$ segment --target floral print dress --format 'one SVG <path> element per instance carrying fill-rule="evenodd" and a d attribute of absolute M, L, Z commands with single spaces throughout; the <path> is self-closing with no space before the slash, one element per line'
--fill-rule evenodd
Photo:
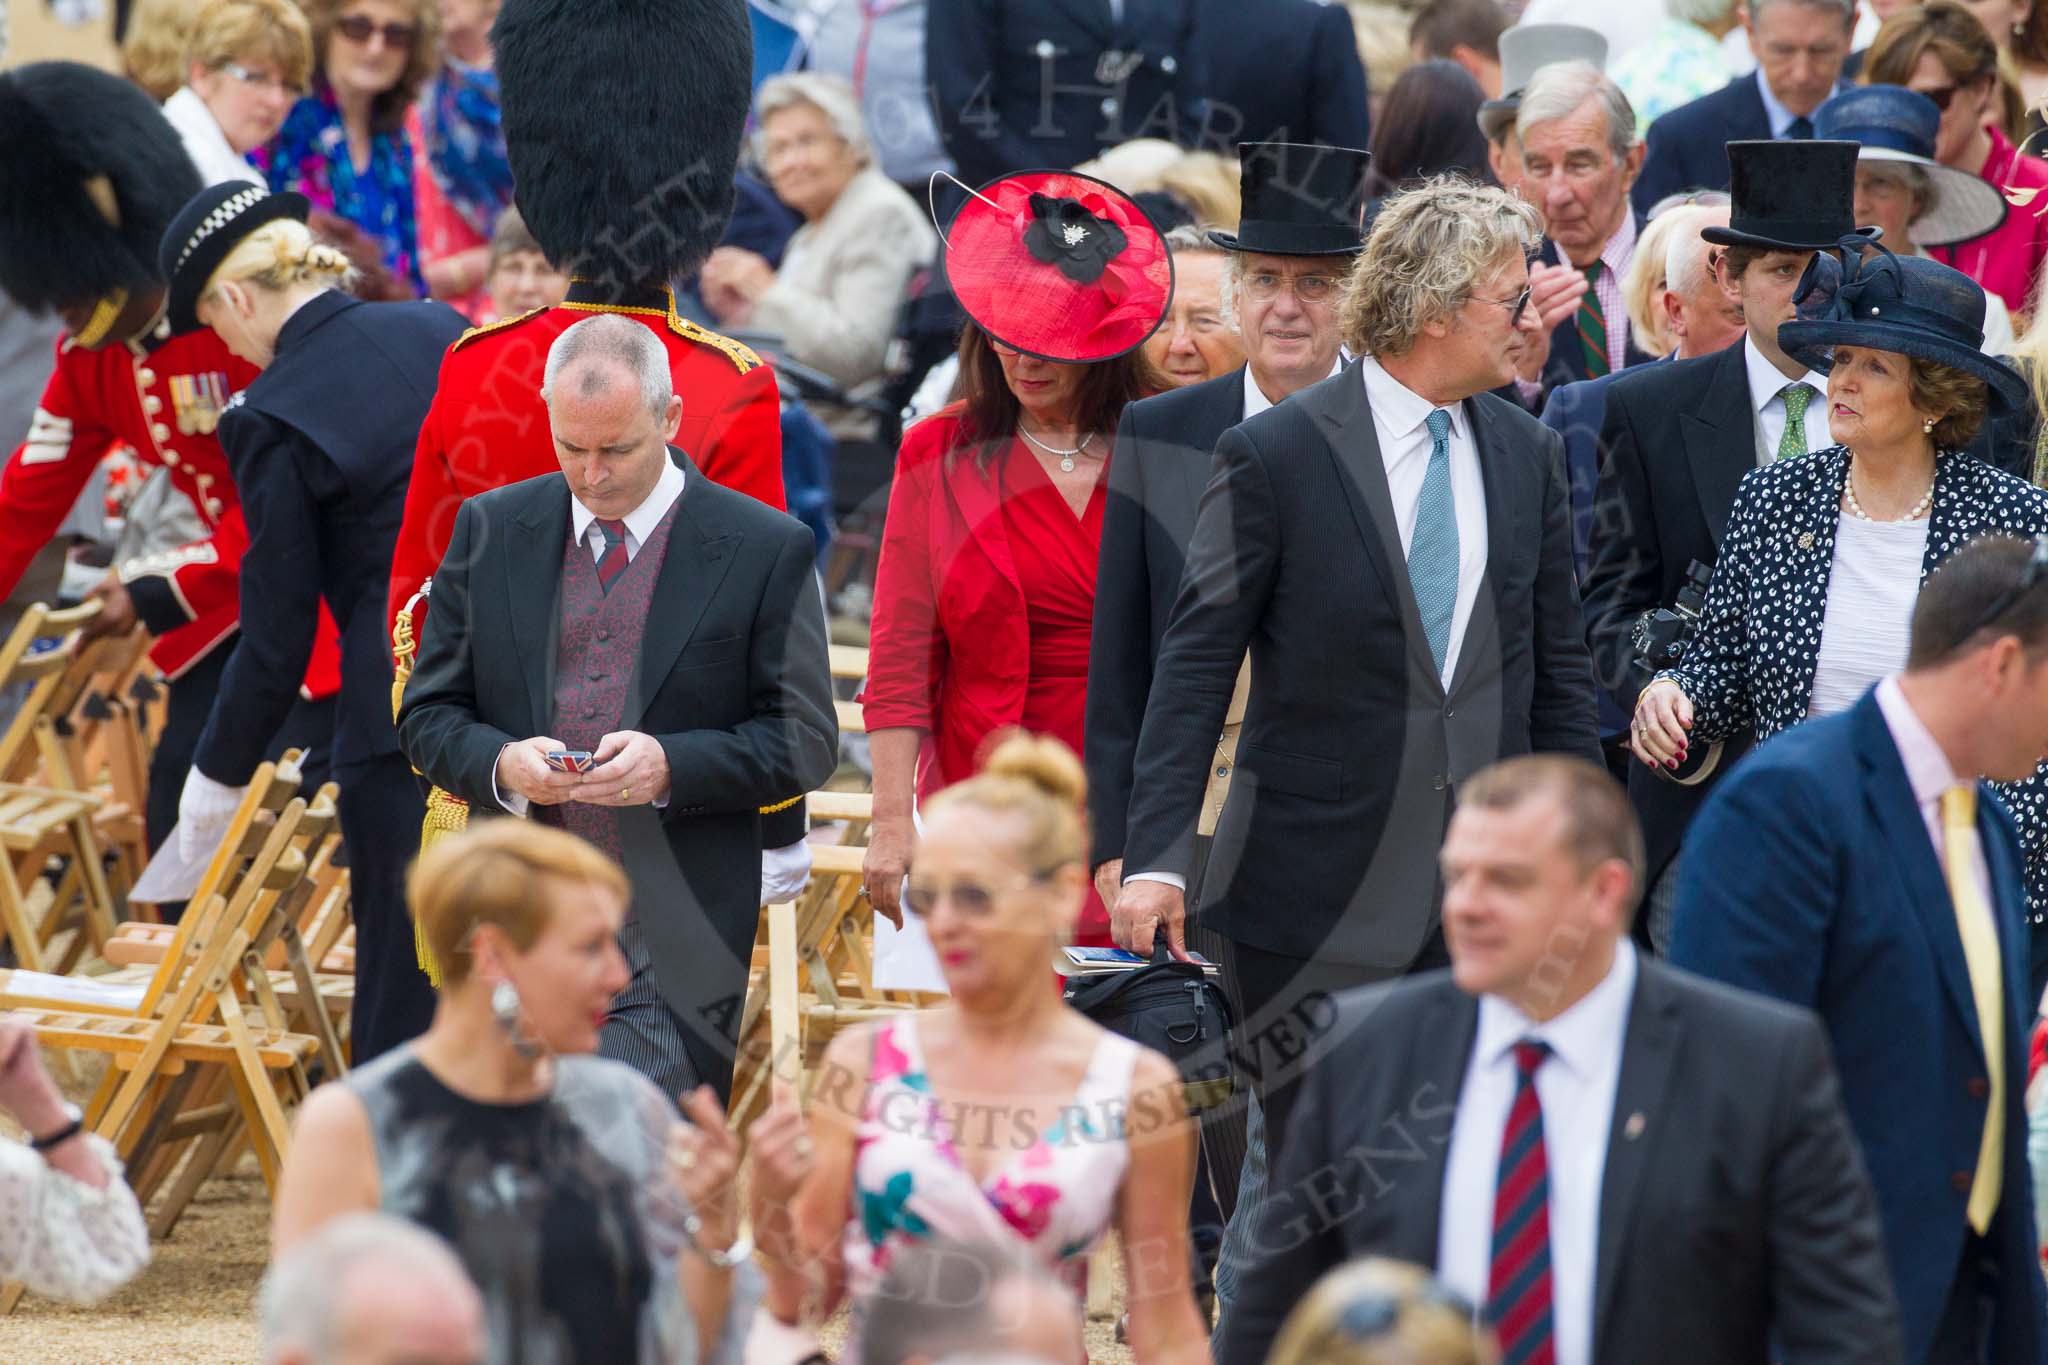
<path fill-rule="evenodd" d="M 896 1247 L 936 1237 L 1031 1252 L 1085 1296 L 1085 1259 L 1108 1228 L 1129 1162 L 1129 1147 L 1124 1125 L 1139 1048 L 1126 1037 L 1103 1035 L 1073 1096 L 1053 1124 L 1041 1133 L 1005 1106 L 942 1102 L 933 1095 L 912 1014 L 879 1025 L 863 1113 L 857 1130 L 852 1213 L 843 1241 L 847 1286 L 857 1314 L 882 1283 Z M 986 1178 L 977 1182 L 955 1144 L 962 1131 L 971 1145 L 1000 1147 L 1004 1155 Z"/>
<path fill-rule="evenodd" d="M 373 134 L 369 166 L 360 174 L 353 164 L 343 121 L 332 91 L 323 82 L 293 106 L 275 140 L 252 153 L 251 159 L 264 174 L 273 192 L 293 191 L 305 195 L 314 210 L 325 210 L 349 221 L 379 246 L 382 262 L 392 275 L 420 296 L 427 294 L 419 263 L 413 154 L 410 136 L 403 130 Z"/>

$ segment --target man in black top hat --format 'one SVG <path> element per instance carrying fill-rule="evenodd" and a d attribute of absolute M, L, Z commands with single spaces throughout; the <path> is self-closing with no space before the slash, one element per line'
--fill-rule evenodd
<path fill-rule="evenodd" d="M 1584 599 L 1589 642 L 1597 677 L 1631 711 L 1652 671 L 1639 662 L 1631 638 L 1644 614 L 1672 605 L 1693 563 L 1712 567 L 1742 475 L 1758 466 L 1829 446 L 1824 379 L 1788 356 L 1778 344 L 1778 326 L 1794 318 L 1796 288 L 1814 252 L 1832 249 L 1855 228 L 1852 205 L 1858 148 L 1855 142 L 1767 140 L 1728 143 L 1733 195 L 1729 226 L 1705 228 L 1701 236 L 1722 249 L 1717 272 L 1744 309 L 1744 340 L 1715 355 L 1663 364 L 1617 379 L 1608 393 L 1600 444 L 1606 455 L 1595 498 Z M 1704 749 L 1670 782 L 1639 763 L 1630 770 L 1629 789 L 1644 827 L 1648 863 L 1644 884 L 1652 913 L 1637 916 L 1638 931 L 1660 945 L 1666 933 L 1675 857 L 1684 831 L 1715 773 L 1729 766 L 1746 739 L 1718 752 Z"/>
<path fill-rule="evenodd" d="M 1248 362 L 1227 374 L 1128 405 L 1119 424 L 1110 481 L 1099 559 L 1085 737 L 1096 883 L 1112 913 L 1121 890 L 1126 811 L 1132 794 L 1134 757 L 1160 643 L 1177 592 L 1214 446 L 1225 430 L 1340 370 L 1337 296 L 1362 242 L 1361 215 L 1369 153 L 1358 149 L 1287 143 L 1246 143 L 1238 147 L 1244 200 L 1238 231 L 1209 234 L 1229 255 L 1225 296 Z M 1227 790 L 1248 690 L 1248 667 L 1241 666 L 1204 802 L 1189 902 L 1198 905 L 1207 842 Z M 1241 1112 L 1205 1119 L 1203 1152 L 1215 1190 L 1214 1210 L 1227 1218 L 1234 1207 L 1245 1150 Z M 1197 928 L 1190 938 L 1197 951 L 1228 964 L 1228 940 Z M 1198 1252 L 1213 1258 L 1221 1228 L 1202 1228 L 1199 1190 L 1193 1236 Z M 1258 1181 L 1264 1151 L 1254 1150 L 1248 1183 Z"/>

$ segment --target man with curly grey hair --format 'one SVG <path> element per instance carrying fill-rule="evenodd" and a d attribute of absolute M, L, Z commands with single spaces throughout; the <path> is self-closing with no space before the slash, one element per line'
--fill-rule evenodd
<path fill-rule="evenodd" d="M 1144 873 L 1186 874 L 1215 743 L 1245 651 L 1253 672 L 1233 784 L 1217 825 L 1202 892 L 1202 922 L 1231 940 L 1243 1007 L 1238 1048 L 1261 1096 L 1271 1150 L 1283 1151 L 1297 1079 L 1327 1051 L 1325 994 L 1444 962 L 1436 855 L 1458 783 L 1496 759 L 1538 750 L 1598 757 L 1592 681 L 1574 583 L 1562 446 L 1556 434 L 1490 391 L 1508 381 L 1535 334 L 1527 259 L 1540 237 L 1535 211 L 1505 190 L 1441 178 L 1386 200 L 1352 274 L 1338 324 L 1358 364 L 1227 431 L 1218 444 L 1138 742 L 1117 922 L 1120 943 L 1148 954 L 1160 932 L 1176 950 L 1184 940 L 1184 892 Z"/>

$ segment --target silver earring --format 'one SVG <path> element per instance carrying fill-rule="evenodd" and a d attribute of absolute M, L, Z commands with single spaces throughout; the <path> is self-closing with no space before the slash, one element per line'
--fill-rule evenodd
<path fill-rule="evenodd" d="M 522 1035 L 520 1027 L 521 1013 L 521 1001 L 516 986 L 508 979 L 501 979 L 491 988 L 490 1007 L 495 1020 L 519 1054 L 529 1059 L 538 1055 L 540 1049 L 534 1041 Z"/>

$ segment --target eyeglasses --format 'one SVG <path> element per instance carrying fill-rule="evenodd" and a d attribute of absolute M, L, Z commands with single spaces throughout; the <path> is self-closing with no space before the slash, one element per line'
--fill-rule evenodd
<path fill-rule="evenodd" d="M 2048 568 L 2048 535 L 2034 537 L 2033 552 L 2017 584 L 1999 595 L 1957 639 L 1966 640 L 1992 625 L 2032 590 Z"/>
<path fill-rule="evenodd" d="M 1467 296 L 1472 300 L 1510 309 L 1509 323 L 1511 327 L 1517 326 L 1526 309 L 1531 296 L 1531 287 L 1525 286 L 1519 294 L 1511 299 L 1499 299 L 1473 294 Z"/>
<path fill-rule="evenodd" d="M 902 894 L 902 904 L 916 917 L 925 918 L 935 911 L 942 898 L 949 898 L 966 917 L 977 919 L 985 918 L 993 912 L 995 901 L 1002 894 L 1045 881 L 1053 874 L 1049 871 L 1031 875 L 1006 887 L 992 887 L 984 883 L 964 879 L 947 886 L 906 879 Z"/>
<path fill-rule="evenodd" d="M 304 87 L 287 81 L 280 77 L 257 73 L 238 63 L 230 61 L 221 63 L 218 69 L 242 84 L 260 91 L 274 92 L 295 100 L 305 95 Z"/>
<path fill-rule="evenodd" d="M 1289 277 L 1273 272 L 1258 272 L 1245 276 L 1244 292 L 1255 301 L 1266 302 L 1276 298 L 1284 286 L 1290 288 L 1297 299 L 1304 303 L 1319 303 L 1328 300 L 1337 289 L 1340 282 L 1334 277 L 1312 274 Z"/>
<path fill-rule="evenodd" d="M 381 34 L 384 44 L 387 48 L 403 50 L 410 49 L 416 35 L 416 26 L 399 22 L 391 22 L 379 25 L 367 16 L 357 14 L 344 16 L 335 21 L 334 28 L 343 36 L 355 44 L 366 46 L 375 35 Z"/>

